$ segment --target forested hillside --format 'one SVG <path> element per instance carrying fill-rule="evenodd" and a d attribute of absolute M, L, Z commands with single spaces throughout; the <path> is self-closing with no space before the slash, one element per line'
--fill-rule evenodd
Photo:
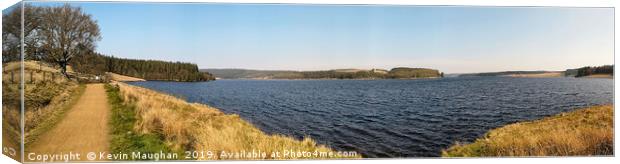
<path fill-rule="evenodd" d="M 214 80 L 214 78 L 209 72 L 200 72 L 196 64 L 180 62 L 173 62 L 153 60 L 126 59 L 122 58 L 118 58 L 111 56 L 107 56 L 96 53 L 90 53 L 78 56 L 70 63 L 75 71 L 78 72 L 93 74 L 102 74 L 105 72 L 111 72 L 123 75 L 135 77 L 150 80 L 182 81 L 203 81 Z"/>
<path fill-rule="evenodd" d="M 612 75 L 613 77 L 614 67 L 613 65 L 605 65 L 603 66 L 598 66 L 590 67 L 592 66 L 583 67 L 575 69 L 570 69 L 566 70 L 566 76 L 583 77 L 583 76 L 596 75 Z"/>
<path fill-rule="evenodd" d="M 443 73 L 441 73 L 437 70 L 431 69 L 421 68 L 417 68 L 397 67 L 399 68 L 395 68 L 391 69 L 388 73 L 389 78 L 409 78 L 438 77 L 443 77 Z"/>

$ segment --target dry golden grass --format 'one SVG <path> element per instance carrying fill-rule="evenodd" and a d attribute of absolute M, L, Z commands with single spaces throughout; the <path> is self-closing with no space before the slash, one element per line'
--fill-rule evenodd
<path fill-rule="evenodd" d="M 64 77 L 57 68 L 49 64 L 37 61 L 24 61 L 24 79 L 25 83 L 35 83 L 43 81 L 53 81 L 57 83 L 63 83 L 72 81 Z M 2 80 L 6 83 L 19 83 L 20 79 L 20 62 L 11 62 L 3 64 L 3 75 Z M 73 72 L 70 66 L 68 66 L 68 72 L 73 74 Z"/>
<path fill-rule="evenodd" d="M 592 75 L 585 76 L 582 78 L 608 78 L 613 79 L 613 75 L 609 74 L 594 74 Z"/>
<path fill-rule="evenodd" d="M 225 114 L 216 109 L 203 104 L 189 103 L 178 98 L 143 88 L 120 83 L 118 83 L 121 95 L 125 103 L 134 104 L 138 120 L 134 130 L 145 134 L 152 133 L 162 135 L 168 147 L 177 150 L 188 150 L 211 151 L 217 154 L 211 159 L 219 159 L 218 153 L 222 151 L 231 152 L 252 151 L 252 150 L 270 153 L 288 150 L 314 152 L 335 152 L 329 148 L 322 145 L 317 145 L 314 141 L 307 137 L 301 141 L 295 139 L 290 137 L 279 135 L 268 135 L 234 114 Z M 297 159 L 292 157 L 288 158 L 276 158 L 277 159 Z M 331 158 L 343 158 L 335 156 Z M 267 159 L 273 159 L 268 156 Z"/>
<path fill-rule="evenodd" d="M 47 64 L 43 62 L 31 60 L 26 60 L 28 61 L 24 61 L 25 70 L 37 70 L 49 72 L 56 72 L 56 73 L 60 72 L 58 68 L 53 68 L 58 66 L 54 65 Z M 11 71 L 18 70 L 21 66 L 20 62 L 9 62 L 11 63 L 7 63 L 3 64 L 3 71 Z M 73 71 L 72 67 L 71 66 L 67 66 L 67 72 L 72 73 Z"/>
<path fill-rule="evenodd" d="M 457 144 L 448 149 L 443 152 L 443 156 L 452 157 L 493 156 L 580 156 L 603 155 L 613 155 L 613 105 L 605 105 L 603 106 L 596 106 L 565 113 L 535 121 L 511 124 L 506 126 L 489 131 L 484 138 L 479 139 L 470 144 Z"/>

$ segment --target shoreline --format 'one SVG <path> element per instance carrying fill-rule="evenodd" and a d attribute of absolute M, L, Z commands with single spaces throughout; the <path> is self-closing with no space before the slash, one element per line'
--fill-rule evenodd
<path fill-rule="evenodd" d="M 165 93 L 121 82 L 111 83 L 112 92 L 116 92 L 122 106 L 131 107 L 136 118 L 141 118 L 135 121 L 133 128 L 136 134 L 162 136 L 163 140 L 157 142 L 164 143 L 172 143 L 168 146 L 170 152 L 177 152 L 186 150 L 211 151 L 217 154 L 221 152 L 232 153 L 243 151 L 259 150 L 271 155 L 287 149 L 309 152 L 321 152 L 334 154 L 341 153 L 324 145 L 320 145 L 308 137 L 298 140 L 293 137 L 280 134 L 267 134 L 236 114 L 227 114 L 218 109 L 204 104 L 188 102 Z M 330 158 L 334 159 L 355 158 L 360 158 L 361 154 L 355 153 L 354 155 L 344 156 L 339 155 L 315 157 L 285 157 L 271 156 L 247 159 L 243 158 L 233 158 L 232 159 L 253 160 L 276 159 L 321 159 Z M 207 160 L 231 159 L 227 157 L 215 156 L 209 157 L 199 157 L 190 159 Z M 128 150 L 117 150 L 126 152 Z"/>
<path fill-rule="evenodd" d="M 457 142 L 450 147 L 442 151 L 442 157 L 494 157 L 513 156 L 517 157 L 530 156 L 605 156 L 614 155 L 613 144 L 613 136 L 614 108 L 613 104 L 607 104 L 605 105 L 598 105 L 580 108 L 535 120 L 531 121 L 523 121 L 505 125 L 488 131 L 481 137 L 470 143 L 461 143 Z"/>
<path fill-rule="evenodd" d="M 302 80 L 415 80 L 434 79 L 440 79 L 443 77 L 430 77 L 426 78 L 366 78 L 348 79 L 328 78 L 317 78 L 307 79 L 299 78 L 295 79 L 277 78 L 232 78 L 227 79 L 225 78 L 221 78 L 214 81 L 221 80 L 254 80 L 258 81 L 283 80 L 289 80 L 293 81 Z M 146 80 L 149 81 L 158 81 L 156 80 Z"/>

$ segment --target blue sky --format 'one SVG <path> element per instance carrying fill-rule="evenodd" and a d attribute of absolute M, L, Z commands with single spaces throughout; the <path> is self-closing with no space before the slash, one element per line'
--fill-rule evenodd
<path fill-rule="evenodd" d="M 200 68 L 237 68 L 277 70 L 319 70 L 343 68 L 363 68 L 424 67 L 438 69 L 447 73 L 459 73 L 516 70 L 561 70 L 589 65 L 613 64 L 614 51 L 613 42 L 613 8 L 498 7 L 411 6 L 325 5 L 241 4 L 201 4 L 155 3 L 83 3 L 70 3 L 81 7 L 98 21 L 103 38 L 99 43 L 96 51 L 118 57 L 190 62 L 198 64 Z M 59 3 L 35 2 L 39 6 Z"/>

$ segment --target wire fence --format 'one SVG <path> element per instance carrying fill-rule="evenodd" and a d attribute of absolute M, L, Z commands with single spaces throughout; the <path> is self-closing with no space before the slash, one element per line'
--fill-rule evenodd
<path fill-rule="evenodd" d="M 24 75 L 24 83 L 29 84 L 34 84 L 42 82 L 54 82 L 58 83 L 67 82 L 73 80 L 82 83 L 100 83 L 109 81 L 109 77 L 104 75 L 97 75 L 78 73 L 73 72 L 68 74 L 67 76 L 58 72 L 52 72 L 36 70 L 24 70 L 23 77 Z M 16 84 L 20 83 L 21 75 L 19 70 L 15 70 L 11 71 L 3 71 L 3 79 L 2 79 L 4 83 L 12 84 Z"/>

